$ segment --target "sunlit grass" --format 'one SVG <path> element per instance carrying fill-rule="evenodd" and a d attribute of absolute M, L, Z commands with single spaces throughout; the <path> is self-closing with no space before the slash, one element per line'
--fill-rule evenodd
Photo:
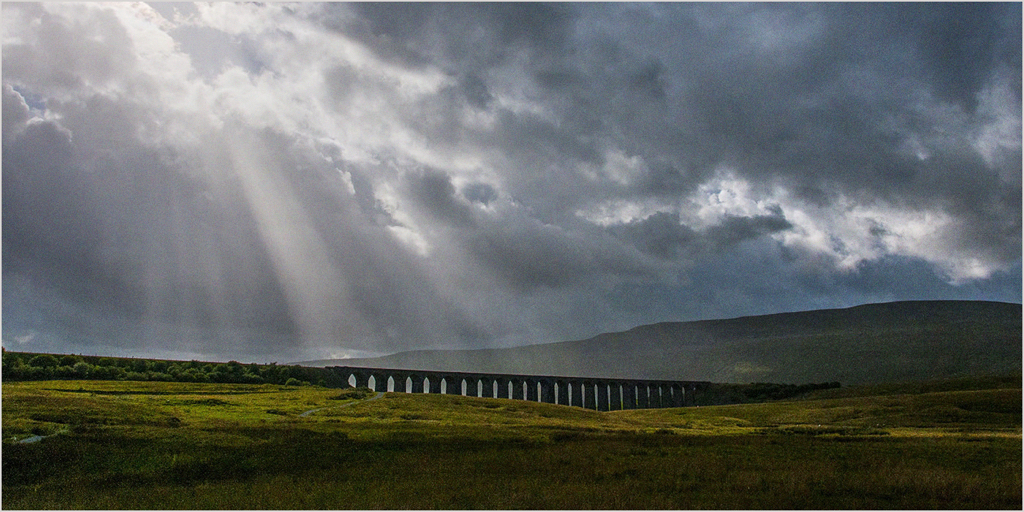
<path fill-rule="evenodd" d="M 301 386 L 75 381 L 3 383 L 3 504 L 4 508 L 375 509 L 457 509 L 928 508 L 1019 508 L 1021 500 L 1021 389 L 999 389 L 825 399 L 732 406 L 601 412 L 523 401 L 393 393 L 372 401 L 373 392 Z M 12 442 L 34 434 L 51 436 L 31 445 Z"/>

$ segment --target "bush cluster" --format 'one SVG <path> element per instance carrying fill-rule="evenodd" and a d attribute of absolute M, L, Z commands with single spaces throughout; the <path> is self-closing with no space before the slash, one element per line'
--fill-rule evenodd
<path fill-rule="evenodd" d="M 762 402 L 774 400 L 779 400 L 796 397 L 817 390 L 839 388 L 840 382 L 827 382 L 825 383 L 814 383 L 797 385 L 791 384 L 765 383 L 733 384 L 714 384 L 701 395 L 698 405 L 732 404 Z"/>
<path fill-rule="evenodd" d="M 316 385 L 345 388 L 345 384 L 324 369 L 288 365 L 268 364 L 244 364 L 234 361 L 223 363 L 192 361 L 178 361 L 72 355 L 61 355 L 12 352 L 4 350 L 2 361 L 2 377 L 4 381 L 48 380 L 107 380 L 195 382 L 295 385 Z"/>

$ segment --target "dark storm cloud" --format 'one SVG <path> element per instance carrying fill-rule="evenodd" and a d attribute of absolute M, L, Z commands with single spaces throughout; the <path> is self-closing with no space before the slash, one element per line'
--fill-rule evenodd
<path fill-rule="evenodd" d="M 97 212 L 90 201 L 88 176 L 77 169 L 73 157 L 74 150 L 70 132 L 56 123 L 43 121 L 27 123 L 28 109 L 21 96 L 9 87 L 4 87 L 3 197 L 4 221 L 3 231 L 4 268 L 30 271 L 36 278 L 50 285 L 63 284 L 76 299 L 94 300 L 98 304 L 116 308 L 130 305 L 134 295 L 116 272 L 90 265 L 102 251 Z M 106 295 L 90 292 L 90 282 L 104 283 L 111 290 Z"/>
<path fill-rule="evenodd" d="M 772 215 L 760 215 L 749 217 L 727 216 L 719 224 L 698 232 L 682 224 L 678 214 L 662 212 L 638 221 L 611 228 L 608 230 L 633 244 L 639 249 L 662 259 L 680 259 L 689 260 L 701 254 L 713 254 L 723 252 L 744 241 L 754 239 L 793 227 L 784 217 L 779 209 L 775 208 Z"/>
<path fill-rule="evenodd" d="M 993 119 L 977 112 L 986 93 L 1005 84 L 1009 87 L 1010 112 L 1019 106 L 1020 43 L 1020 6 L 1008 4 L 814 5 L 653 5 L 645 7 L 560 5 L 564 15 L 545 23 L 525 15 L 524 30 L 513 30 L 502 18 L 474 15 L 476 6 L 447 6 L 418 13 L 417 29 L 396 35 L 443 67 L 479 78 L 490 95 L 508 85 L 499 70 L 520 50 L 525 55 L 522 86 L 536 85 L 547 94 L 538 98 L 551 118 L 507 111 L 491 102 L 498 121 L 491 131 L 471 139 L 500 149 L 514 164 L 515 178 L 505 184 L 507 192 L 531 207 L 537 218 L 565 226 L 569 215 L 590 201 L 620 197 L 672 198 L 692 191 L 725 164 L 743 178 L 781 183 L 822 208 L 849 197 L 868 204 L 878 200 L 900 207 L 943 210 L 957 217 L 960 228 L 949 227 L 947 243 L 979 251 L 1012 265 L 1020 243 L 1020 188 L 1005 177 L 1020 175 L 1020 143 L 999 145 L 996 166 L 983 160 L 970 136 Z M 792 228 L 783 213 L 727 218 L 720 225 L 698 233 L 665 212 L 618 227 L 621 237 L 658 256 L 694 254 L 711 246 L 724 251 L 741 241 Z M 599 148 L 612 142 L 647 163 L 625 184 L 588 182 L 575 171 L 582 164 L 603 165 L 606 159 Z M 573 266 L 560 273 L 539 267 L 516 269 L 542 283 L 569 285 Z M 624 29 L 603 18 L 631 8 L 639 22 Z M 459 43 L 483 37 L 506 41 L 512 49 Z M 466 23 L 446 26 L 438 21 L 455 9 Z M 500 267 L 515 269 L 515 262 L 532 260 L 521 253 Z M 433 48 L 428 37 L 440 33 L 446 44 Z M 525 236 L 500 247 L 537 243 Z M 486 36 L 453 37 L 470 31 Z M 541 261 L 559 261 L 547 253 Z M 832 272 L 824 262 L 817 270 Z"/>
<path fill-rule="evenodd" d="M 516 47 L 542 52 L 557 52 L 564 48 L 568 29 L 573 17 L 570 7 L 562 4 L 527 3 L 402 3 L 395 5 L 384 3 L 358 3 L 353 6 L 360 19 L 372 34 L 406 44 L 421 41 L 433 35 L 433 31 L 444 30 L 446 37 L 442 41 L 443 49 L 452 53 L 474 53 L 479 54 L 511 52 Z"/>
<path fill-rule="evenodd" d="M 681 223 L 677 213 L 660 212 L 644 219 L 634 221 L 624 225 L 611 228 L 611 230 L 635 245 L 641 250 L 661 258 L 672 259 L 678 258 L 699 242 L 699 233 Z"/>
<path fill-rule="evenodd" d="M 491 186 L 485 183 L 470 183 L 462 188 L 462 193 L 465 198 L 471 201 L 481 203 L 486 205 L 498 198 L 497 191 Z"/>
<path fill-rule="evenodd" d="M 800 11 L 804 16 L 783 17 L 795 29 L 804 29 L 812 10 L 821 20 L 819 29 L 782 54 L 765 54 L 750 48 L 722 56 L 724 48 L 708 48 L 707 59 L 726 59 L 702 74 L 692 97 L 700 102 L 697 114 L 725 158 L 733 159 L 747 173 L 763 177 L 780 175 L 808 186 L 828 189 L 837 185 L 843 190 L 867 189 L 876 195 L 931 198 L 937 193 L 958 200 L 959 185 L 978 175 L 992 174 L 980 165 L 950 166 L 943 180 L 921 181 L 922 170 L 931 169 L 935 164 L 924 165 L 913 155 L 899 153 L 900 141 L 911 135 L 923 135 L 944 123 L 922 104 L 929 94 L 967 106 L 975 104 L 984 84 L 1003 68 L 1016 76 L 1020 74 L 1020 58 L 1007 51 L 1010 44 L 1019 47 L 1020 33 L 1019 22 L 1008 31 L 1016 36 L 992 38 L 993 27 L 1005 27 L 1007 19 L 1019 19 L 1019 8 L 1007 5 L 946 4 L 796 6 L 782 11 Z M 924 142 L 940 165 L 947 159 L 960 160 L 963 147 L 949 147 L 950 140 L 936 139 L 934 145 Z M 749 14 L 752 20 L 776 13 L 767 7 Z M 985 18 L 985 29 L 969 29 Z M 733 25 L 733 31 L 742 31 L 749 27 Z M 955 37 L 967 31 L 970 38 Z M 738 33 L 726 39 L 740 39 Z"/>
<path fill-rule="evenodd" d="M 728 216 L 718 225 L 708 229 L 706 235 L 718 248 L 727 248 L 742 241 L 756 238 L 788 229 L 793 226 L 783 216 L 780 210 L 776 206 L 776 212 L 772 215 L 760 215 L 749 217 Z"/>
<path fill-rule="evenodd" d="M 422 174 L 410 176 L 411 195 L 428 213 L 444 223 L 456 227 L 471 227 L 474 223 L 469 205 L 459 199 L 449 176 L 436 170 L 426 170 Z"/>
<path fill-rule="evenodd" d="M 311 359 L 350 349 L 385 352 L 413 348 L 547 342 L 653 322 L 827 307 L 905 298 L 1020 298 L 1021 192 L 1021 9 L 1019 4 L 554 4 L 427 3 L 139 5 L 70 4 L 4 4 L 3 213 L 5 331 L 29 338 L 95 343 L 111 331 L 107 345 L 165 347 L 194 337 L 188 351 L 211 354 L 309 353 Z"/>
<path fill-rule="evenodd" d="M 554 228 L 528 224 L 523 225 L 513 224 L 496 231 L 483 233 L 471 242 L 470 251 L 514 288 L 527 290 L 539 286 L 555 288 L 572 285 L 592 272 L 587 254 Z"/>
<path fill-rule="evenodd" d="M 665 158 L 685 179 L 676 183 L 688 188 L 722 162 L 734 164 L 742 174 L 760 179 L 781 178 L 797 186 L 852 192 L 866 189 L 885 198 L 934 199 L 936 194 L 958 202 L 964 190 L 959 186 L 973 177 L 993 175 L 981 165 L 950 165 L 942 180 L 921 179 L 935 164 L 924 165 L 913 155 L 900 152 L 901 142 L 914 135 L 925 136 L 944 121 L 921 103 L 930 94 L 971 108 L 987 83 L 1003 69 L 1015 77 L 1020 74 L 1019 29 L 1019 7 L 1000 5 L 973 8 L 973 4 L 884 6 L 798 4 L 793 6 L 696 6 L 681 17 L 639 28 L 645 44 L 658 37 L 671 41 L 672 52 L 660 52 L 655 44 L 646 49 L 654 55 L 634 54 L 625 46 L 605 42 L 583 58 L 561 60 L 562 76 L 579 76 L 564 94 L 572 98 L 569 104 L 590 116 L 573 125 L 574 117 L 564 112 L 563 140 L 601 125 L 636 136 L 624 144 L 650 159 Z M 961 164 L 963 147 L 938 138 L 923 142 L 940 166 L 948 159 Z M 965 32 L 970 34 L 963 47 L 952 53 L 943 49 Z M 699 27 L 693 33 L 669 34 L 679 22 Z M 972 29 L 982 18 L 988 21 L 985 29 Z M 982 193 L 991 195 L 995 189 L 987 185 Z M 720 11 L 737 10 L 726 17 Z M 660 189 L 672 182 L 659 181 Z"/>
<path fill-rule="evenodd" d="M 459 81 L 459 88 L 468 103 L 472 106 L 479 109 L 485 109 L 494 97 L 489 93 L 486 83 L 481 79 L 474 75 L 465 75 Z"/>
<path fill-rule="evenodd" d="M 909 4 L 892 13 L 894 25 L 900 28 L 891 35 L 909 39 L 921 57 L 926 78 L 931 78 L 938 96 L 957 103 L 971 110 L 978 107 L 977 92 L 983 88 L 993 70 L 1006 66 L 1009 71 L 1020 71 L 1021 51 L 1020 38 L 1021 24 L 1020 5 L 1011 3 L 989 3 L 976 5 L 961 3 Z"/>

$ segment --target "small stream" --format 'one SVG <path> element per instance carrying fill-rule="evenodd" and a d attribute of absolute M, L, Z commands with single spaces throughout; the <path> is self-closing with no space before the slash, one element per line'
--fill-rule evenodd
<path fill-rule="evenodd" d="M 34 435 L 14 442 L 20 444 L 26 444 L 35 443 L 40 441 L 46 438 L 55 436 L 59 434 L 66 433 L 69 431 L 66 427 L 59 431 L 49 435 Z"/>

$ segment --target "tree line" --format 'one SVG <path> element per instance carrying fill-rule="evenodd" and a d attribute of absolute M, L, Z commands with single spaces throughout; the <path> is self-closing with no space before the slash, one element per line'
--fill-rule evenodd
<path fill-rule="evenodd" d="M 342 388 L 351 386 L 340 375 L 328 369 L 288 365 L 229 362 L 224 363 L 212 362 L 163 360 L 14 352 L 3 349 L 2 376 L 4 381 L 57 380 L 100 380 L 235 383 L 243 384 L 308 385 Z M 697 397 L 697 405 L 709 405 L 762 402 L 796 397 L 815 390 L 841 387 L 838 382 L 800 385 L 769 383 L 730 384 L 713 384 Z"/>
<path fill-rule="evenodd" d="M 224 363 L 212 362 L 163 360 L 74 355 L 25 353 L 4 350 L 2 360 L 2 377 L 4 381 L 53 380 L 117 380 L 140 381 L 197 382 L 292 385 L 317 385 L 331 387 L 345 387 L 349 384 L 329 370 L 291 365 L 244 363 L 233 361 Z"/>

